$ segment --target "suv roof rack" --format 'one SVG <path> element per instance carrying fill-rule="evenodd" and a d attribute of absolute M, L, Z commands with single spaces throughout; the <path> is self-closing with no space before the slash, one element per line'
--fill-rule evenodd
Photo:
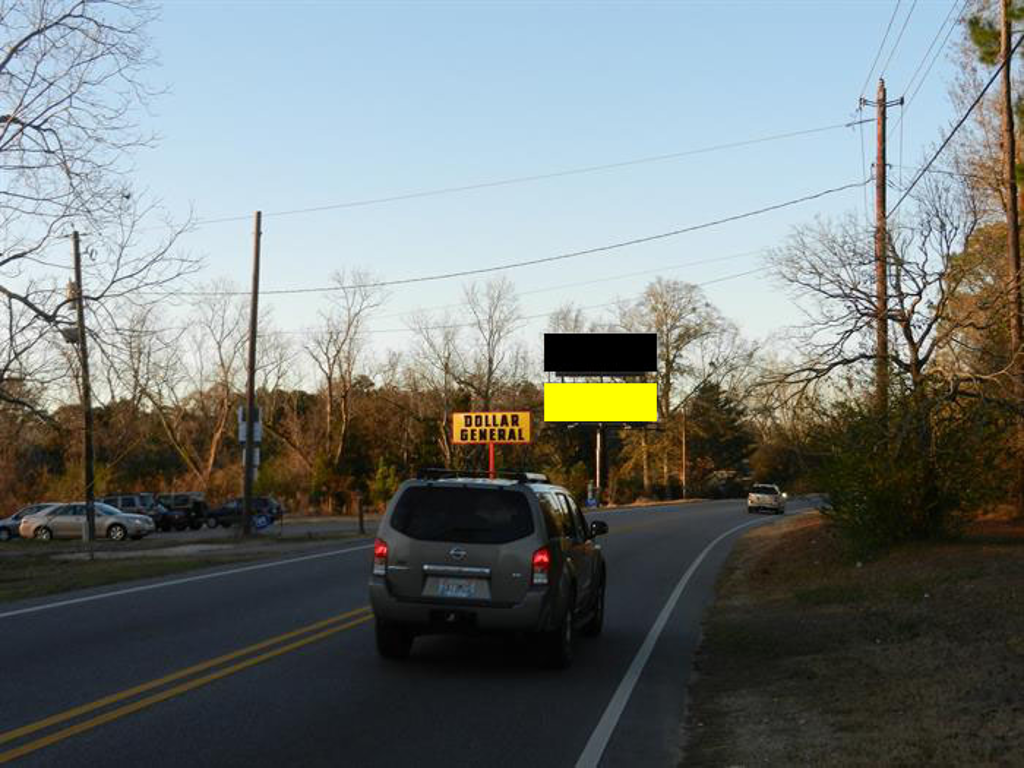
<path fill-rule="evenodd" d="M 464 477 L 479 478 L 490 478 L 490 473 L 486 470 L 457 470 L 442 468 L 420 468 L 417 473 L 417 479 L 435 480 L 440 479 Z M 549 483 L 550 481 L 546 474 L 542 473 L 513 470 L 497 470 L 494 474 L 498 478 L 515 480 L 520 483 Z"/>

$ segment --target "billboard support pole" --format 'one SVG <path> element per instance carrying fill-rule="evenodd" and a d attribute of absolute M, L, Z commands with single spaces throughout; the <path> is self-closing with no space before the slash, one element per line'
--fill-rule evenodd
<path fill-rule="evenodd" d="M 489 478 L 493 480 L 496 476 L 495 463 L 495 445 L 492 441 L 488 443 L 489 463 Z"/>

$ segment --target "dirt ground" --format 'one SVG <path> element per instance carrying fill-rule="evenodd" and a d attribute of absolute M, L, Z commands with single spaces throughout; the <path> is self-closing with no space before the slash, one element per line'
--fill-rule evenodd
<path fill-rule="evenodd" d="M 1024 766 L 1024 524 L 1000 520 L 980 521 L 959 541 L 910 545 L 866 564 L 848 559 L 834 531 L 816 514 L 753 530 L 739 542 L 719 580 L 717 600 L 705 619 L 703 644 L 696 658 L 687 719 L 683 726 L 684 766 Z"/>

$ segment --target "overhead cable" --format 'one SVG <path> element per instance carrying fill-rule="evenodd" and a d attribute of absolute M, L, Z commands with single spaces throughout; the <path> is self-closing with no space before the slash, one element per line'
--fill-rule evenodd
<path fill-rule="evenodd" d="M 896 0 L 895 6 L 889 21 L 884 35 L 876 53 L 861 90 L 860 97 L 864 96 L 878 60 L 887 40 L 900 5 L 901 0 Z"/>
<path fill-rule="evenodd" d="M 430 189 L 388 196 L 355 200 L 289 210 L 263 212 L 263 218 L 278 217 L 362 207 L 503 186 L 596 172 L 663 161 L 803 136 L 856 126 L 862 123 L 873 122 L 874 118 L 870 118 L 781 133 L 676 152 L 642 157 L 610 163 L 572 168 L 546 173 L 506 178 L 470 184 Z M 196 222 L 194 226 L 199 227 L 206 225 L 251 220 L 251 214 L 218 218 L 202 219 Z"/>
<path fill-rule="evenodd" d="M 880 78 L 884 77 L 890 63 L 901 41 L 910 19 L 916 6 L 918 0 L 914 0 L 905 18 L 897 37 L 889 54 L 879 73 Z"/>
<path fill-rule="evenodd" d="M 893 207 L 887 212 L 887 216 L 895 212 L 946 147 L 956 133 L 973 112 L 1002 71 L 1007 61 L 1011 59 L 1024 40 L 1024 36 L 1021 36 L 1002 60 L 986 84 L 978 94 L 968 109 L 957 122 L 936 151 L 924 166 L 919 171 Z"/>
<path fill-rule="evenodd" d="M 261 290 L 260 295 L 290 295 L 320 293 L 333 293 L 360 289 L 388 287 L 474 276 L 588 256 L 665 239 L 753 217 L 864 186 L 870 180 L 863 180 L 846 184 L 741 213 L 668 231 L 556 255 L 490 266 L 443 273 L 349 285 L 341 285 Z M 217 291 L 187 290 L 145 294 L 175 297 L 248 296 L 249 291 Z"/>

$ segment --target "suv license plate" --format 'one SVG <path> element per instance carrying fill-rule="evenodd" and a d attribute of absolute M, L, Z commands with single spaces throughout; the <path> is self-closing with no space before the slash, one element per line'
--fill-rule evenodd
<path fill-rule="evenodd" d="M 473 579 L 450 578 L 441 578 L 438 584 L 438 595 L 444 597 L 467 598 L 471 598 L 475 596 L 475 583 Z"/>

